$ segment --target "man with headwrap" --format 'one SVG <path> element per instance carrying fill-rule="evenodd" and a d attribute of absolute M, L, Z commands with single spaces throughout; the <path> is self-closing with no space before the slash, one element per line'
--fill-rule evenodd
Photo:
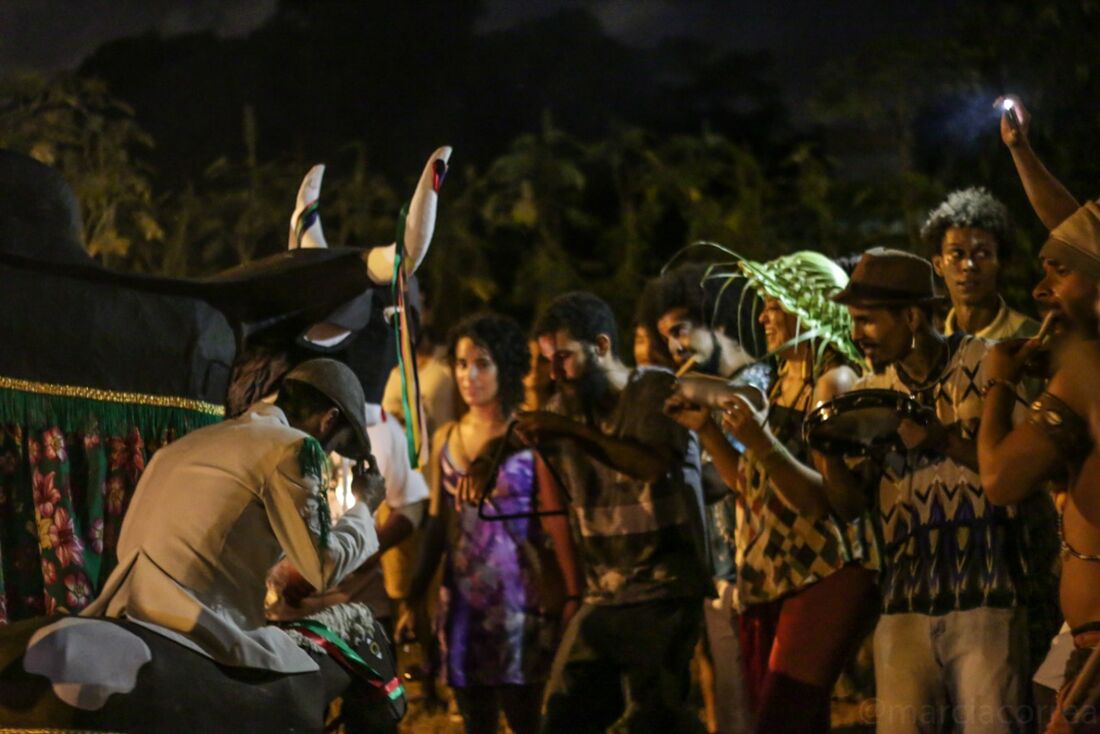
<path fill-rule="evenodd" d="M 1068 494 L 1059 523 L 1062 550 L 1061 607 L 1071 631 L 1074 649 L 1067 662 L 1058 712 L 1048 731 L 1070 731 L 1066 719 L 1077 717 L 1077 732 L 1098 731 L 1094 672 L 1077 687 L 1074 682 L 1100 644 L 1100 521 L 1096 475 L 1100 460 L 1089 424 L 1100 412 L 1100 394 L 1091 378 L 1100 367 L 1100 343 L 1095 303 L 1100 274 L 1100 204 L 1088 202 L 1060 221 L 1054 221 L 1068 209 L 1073 197 L 1048 173 L 1026 143 L 1026 111 L 1016 103 L 1021 123 L 1019 132 L 1003 121 L 1001 133 L 1012 151 L 1026 189 L 1040 218 L 1053 229 L 1040 252 L 1044 276 L 1032 292 L 1039 308 L 1054 324 L 1049 342 L 1036 339 L 1005 342 L 993 349 L 987 370 L 986 399 L 978 447 L 982 481 L 992 502 L 1013 503 L 1040 490 L 1048 479 L 1068 485 Z M 1054 367 L 1044 392 L 1031 405 L 1027 421 L 1014 427 L 1010 419 L 1015 388 L 1030 365 L 1039 362 L 1045 350 Z"/>

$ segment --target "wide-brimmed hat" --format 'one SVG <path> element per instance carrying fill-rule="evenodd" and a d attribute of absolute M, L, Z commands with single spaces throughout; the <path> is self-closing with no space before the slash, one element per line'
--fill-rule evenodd
<path fill-rule="evenodd" d="M 1100 280 L 1100 206 L 1095 202 L 1087 202 L 1052 231 L 1040 252 L 1040 257 L 1049 257 L 1093 280 Z"/>
<path fill-rule="evenodd" d="M 327 358 L 316 358 L 302 363 L 285 375 L 284 381 L 295 381 L 310 385 L 330 399 L 340 410 L 351 426 L 355 440 L 333 447 L 339 453 L 352 459 L 365 459 L 371 454 L 371 446 L 366 427 L 366 403 L 363 390 L 359 380 L 353 371 L 341 362 Z"/>
<path fill-rule="evenodd" d="M 778 300 L 785 311 L 797 317 L 800 330 L 813 335 L 813 339 L 823 346 L 830 346 L 853 363 L 860 364 L 864 358 L 851 340 L 851 319 L 846 308 L 830 299 L 848 284 L 848 277 L 838 265 L 822 253 L 811 251 L 799 251 L 764 262 L 742 260 L 737 264 L 747 280 L 748 285 L 761 295 Z"/>
<path fill-rule="evenodd" d="M 837 304 L 863 306 L 919 304 L 944 300 L 944 296 L 937 283 L 932 264 L 926 259 L 905 251 L 880 247 L 875 247 L 864 253 L 855 268 L 846 287 L 831 299 Z"/>

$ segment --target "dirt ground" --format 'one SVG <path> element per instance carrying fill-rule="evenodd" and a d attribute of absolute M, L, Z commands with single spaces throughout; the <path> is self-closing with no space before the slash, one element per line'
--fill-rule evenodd
<path fill-rule="evenodd" d="M 411 650 L 406 649 L 401 656 L 401 666 L 409 704 L 408 710 L 399 727 L 401 734 L 463 734 L 462 720 L 450 699 L 446 686 L 436 685 L 438 698 L 430 697 L 423 683 L 410 673 L 418 672 L 418 661 L 415 648 Z M 833 729 L 834 734 L 874 734 L 874 725 L 867 726 L 849 726 Z M 693 681 L 693 699 L 699 706 L 701 719 L 702 713 L 701 700 L 697 686 L 697 681 Z M 510 732 L 502 717 L 500 727 L 500 733 Z M 853 720 L 858 718 L 853 711 L 844 719 Z"/>

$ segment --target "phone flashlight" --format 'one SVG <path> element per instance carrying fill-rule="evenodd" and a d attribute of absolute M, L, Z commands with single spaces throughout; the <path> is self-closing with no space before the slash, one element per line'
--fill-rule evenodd
<path fill-rule="evenodd" d="M 1010 98 L 1006 98 L 1002 101 L 1001 106 L 1012 130 L 1017 133 L 1020 133 L 1020 122 L 1015 108 L 1016 106 L 1015 102 Z"/>

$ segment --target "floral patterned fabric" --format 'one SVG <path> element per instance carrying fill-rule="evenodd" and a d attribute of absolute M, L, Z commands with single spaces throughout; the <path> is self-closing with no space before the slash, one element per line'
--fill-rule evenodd
<path fill-rule="evenodd" d="M 126 508 L 150 455 L 159 447 L 194 428 L 219 420 L 213 416 L 173 409 L 141 406 L 122 408 L 132 425 L 122 425 L 116 420 L 100 421 L 95 415 L 95 401 L 33 396 L 34 408 L 13 416 L 12 403 L 24 407 L 26 393 L 13 402 L 9 391 L 0 391 L 0 430 L 0 625 L 42 614 L 77 612 L 88 605 L 117 562 L 115 550 Z M 108 404 L 104 412 L 120 413 L 120 406 Z"/>
<path fill-rule="evenodd" d="M 558 619 L 545 614 L 534 545 L 548 543 L 537 518 L 529 517 L 497 521 L 481 520 L 477 507 L 464 504 L 459 511 L 458 532 L 447 555 L 438 614 L 439 633 L 448 684 L 454 687 L 487 686 L 536 683 L 547 679 L 555 648 Z M 495 507 L 486 511 L 509 515 L 534 511 L 536 485 L 533 453 L 529 450 L 516 453 L 506 459 L 499 470 L 496 487 L 491 497 Z M 440 458 L 441 482 L 444 491 L 453 496 L 461 476 L 444 447 Z"/>

